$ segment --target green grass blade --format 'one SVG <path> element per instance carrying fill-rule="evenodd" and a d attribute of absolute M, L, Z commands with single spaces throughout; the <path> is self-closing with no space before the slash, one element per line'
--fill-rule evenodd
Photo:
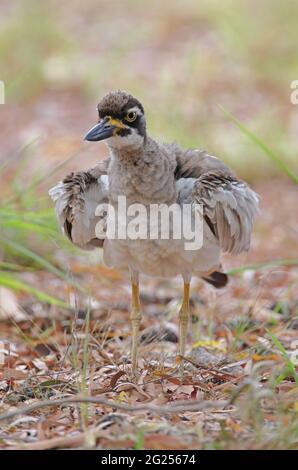
<path fill-rule="evenodd" d="M 82 153 L 81 149 L 71 155 L 52 170 L 45 175 L 39 177 L 26 188 L 23 188 L 23 190 L 24 194 L 29 192 L 37 187 L 42 183 L 47 180 L 55 174 L 55 173 L 66 165 Z"/>
<path fill-rule="evenodd" d="M 255 134 L 230 113 L 226 110 L 220 105 L 219 106 L 220 108 L 229 119 L 236 124 L 237 127 L 253 142 L 280 168 L 280 170 L 293 180 L 298 185 L 298 175 L 292 171 L 280 156 L 277 155 L 274 150 L 273 150 L 266 144 Z"/>
<path fill-rule="evenodd" d="M 51 236 L 56 236 L 57 233 L 55 229 L 48 226 L 44 226 L 40 224 L 32 222 L 26 222 L 19 220 L 9 220 L 5 222 L 5 226 L 8 228 L 13 228 L 17 229 L 20 233 L 26 232 L 28 231 L 32 233 L 39 233 L 40 235 Z"/>
<path fill-rule="evenodd" d="M 10 165 L 20 158 L 23 154 L 25 152 L 39 140 L 40 139 L 36 138 L 26 143 L 19 148 L 17 149 L 8 156 L 4 157 L 0 162 L 0 175 L 1 177 L 1 172 L 8 166 Z"/>
<path fill-rule="evenodd" d="M 296 371 L 295 367 L 288 354 L 276 336 L 272 334 L 269 330 L 265 330 L 270 337 L 272 341 L 283 357 L 290 372 L 295 380 L 295 381 L 298 386 L 298 375 Z"/>
<path fill-rule="evenodd" d="M 9 240 L 2 236 L 0 236 L 0 240 L 4 245 L 8 246 L 15 251 L 24 256 L 30 259 L 53 274 L 64 280 L 75 287 L 82 292 L 85 292 L 81 285 L 74 281 L 64 272 L 56 267 L 51 263 L 47 260 L 31 250 L 16 242 L 11 240 Z"/>
<path fill-rule="evenodd" d="M 85 323 L 85 335 L 83 345 L 83 358 L 81 378 L 81 392 L 83 396 L 88 396 L 88 389 L 87 376 L 89 360 L 89 351 L 90 329 L 90 305 L 88 308 Z M 86 428 L 88 424 L 88 404 L 81 404 L 81 415 L 84 428 Z"/>
<path fill-rule="evenodd" d="M 0 285 L 8 288 L 18 292 L 21 291 L 26 292 L 35 296 L 38 300 L 63 308 L 70 308 L 68 304 L 61 300 L 47 294 L 11 276 L 6 273 L 0 272 Z"/>
<path fill-rule="evenodd" d="M 272 267 L 297 265 L 298 267 L 298 259 L 282 259 L 280 260 L 274 260 L 269 262 L 252 264 L 253 265 L 248 265 L 243 267 L 232 269 L 226 273 L 229 275 L 234 275 L 245 272 L 245 271 L 252 270 L 256 271 L 263 268 Z"/>
<path fill-rule="evenodd" d="M 35 271 L 35 269 L 30 267 L 14 263 L 0 261 L 0 270 L 4 270 L 15 272 L 20 271 L 18 272 L 27 271 Z"/>

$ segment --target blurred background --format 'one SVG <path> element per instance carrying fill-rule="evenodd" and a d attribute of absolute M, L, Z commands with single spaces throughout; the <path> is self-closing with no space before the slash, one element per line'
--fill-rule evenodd
<path fill-rule="evenodd" d="M 81 167 L 89 163 L 90 152 L 95 158 L 105 147 L 82 145 L 82 135 L 96 119 L 95 106 L 102 95 L 113 89 L 125 89 L 136 95 L 145 104 L 151 135 L 166 140 L 176 140 L 184 145 L 206 148 L 232 165 L 245 178 L 263 180 L 277 174 L 276 168 L 253 143 L 249 142 L 227 118 L 219 106 L 223 107 L 256 133 L 287 162 L 297 167 L 298 121 L 298 108 L 290 103 L 291 82 L 298 78 L 297 45 L 297 25 L 298 5 L 295 0 L 250 0 L 238 2 L 234 0 L 188 0 L 182 1 L 93 0 L 79 1 L 31 0 L 1 1 L 0 40 L 0 63 L 1 77 L 6 87 L 6 106 L 1 108 L 1 151 L 3 156 L 36 139 L 38 160 L 34 159 L 35 166 L 59 163 L 73 152 L 81 149 L 85 153 L 79 157 Z"/>
<path fill-rule="evenodd" d="M 129 307 L 130 293 L 123 273 L 102 266 L 100 250 L 87 254 L 75 248 L 59 233 L 48 189 L 67 173 L 93 166 L 108 153 L 104 144 L 84 142 L 82 137 L 97 120 L 96 104 L 105 93 L 114 89 L 126 89 L 144 104 L 151 136 L 166 141 L 174 140 L 186 147 L 203 148 L 222 159 L 261 195 L 261 212 L 256 223 L 250 252 L 237 257 L 224 256 L 224 266 L 232 277 L 227 288 L 217 293 L 199 281 L 193 282 L 191 343 L 195 358 L 215 364 L 224 357 L 249 373 L 259 361 L 274 360 L 266 376 L 276 393 L 291 391 L 297 376 L 284 351 L 293 347 L 298 325 L 297 185 L 298 159 L 298 106 L 291 103 L 291 82 L 298 79 L 297 40 L 298 1 L 292 0 L 141 0 L 13 0 L 0 0 L 0 79 L 5 85 L 5 104 L 0 104 L 0 341 L 9 340 L 14 352 L 6 364 L 10 371 L 21 369 L 27 383 L 40 384 L 40 374 L 66 379 L 70 393 L 101 389 L 111 370 L 116 376 L 127 360 L 130 341 Z M 269 417 L 272 442 L 267 439 L 268 422 L 261 417 L 260 398 L 250 394 L 244 404 L 241 424 L 227 420 L 228 434 L 220 435 L 222 423 L 198 430 L 196 417 L 191 439 L 201 436 L 196 446 L 206 445 L 212 448 L 286 446 L 293 448 L 291 425 L 295 397 L 281 400 L 286 412 Z M 141 282 L 143 310 L 146 314 L 142 323 L 143 338 L 154 337 L 159 345 L 143 345 L 139 355 L 146 359 L 141 364 L 154 382 L 150 364 L 160 365 L 160 361 L 175 353 L 177 338 L 177 313 L 181 299 L 181 281 L 148 279 Z M 10 395 L 0 381 L 0 396 L 11 397 L 12 403 L 30 398 L 21 382 L 12 382 Z M 92 315 L 89 357 L 79 339 L 86 338 L 84 320 L 89 310 Z M 134 390 L 115 397 L 130 403 L 145 398 Z M 181 425 L 178 435 L 190 430 L 190 423 L 169 423 L 170 433 Z M 88 383 L 88 366 L 104 369 Z M 194 398 L 191 385 L 175 397 Z M 159 396 L 161 389 L 146 389 L 145 395 Z M 223 396 L 216 387 L 203 397 Z M 59 383 L 50 383 L 51 393 L 58 393 Z M 129 431 L 124 424 L 114 437 Z M 269 327 L 280 343 L 266 334 Z M 45 396 L 42 388 L 38 388 L 38 398 Z M 143 442 L 137 427 L 137 442 Z M 256 436 L 253 445 L 246 436 Z M 0 447 L 7 445 L 0 439 Z M 243 430 L 243 441 L 238 437 Z"/>

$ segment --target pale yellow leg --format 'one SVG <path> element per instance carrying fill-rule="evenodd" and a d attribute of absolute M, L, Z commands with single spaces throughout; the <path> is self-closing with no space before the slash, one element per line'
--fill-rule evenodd
<path fill-rule="evenodd" d="M 185 356 L 186 339 L 188 327 L 189 315 L 189 299 L 190 283 L 184 282 L 184 287 L 183 300 L 181 308 L 179 312 L 179 352 L 181 356 Z M 183 376 L 184 365 L 182 359 L 180 371 Z"/>
<path fill-rule="evenodd" d="M 139 328 L 142 316 L 141 313 L 139 297 L 139 286 L 138 281 L 133 281 L 133 279 L 131 283 L 132 289 L 131 316 L 130 315 L 132 326 L 132 342 L 131 351 L 132 371 L 134 376 L 136 374 L 137 364 L 138 341 L 139 337 Z"/>

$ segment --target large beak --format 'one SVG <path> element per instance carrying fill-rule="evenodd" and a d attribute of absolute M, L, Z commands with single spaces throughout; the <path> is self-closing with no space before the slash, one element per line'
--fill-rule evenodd
<path fill-rule="evenodd" d="M 115 126 L 113 126 L 109 124 L 109 120 L 106 118 L 102 120 L 92 128 L 89 130 L 84 139 L 84 140 L 91 141 L 98 141 L 106 139 L 112 136 L 115 129 Z"/>
<path fill-rule="evenodd" d="M 116 134 L 117 130 L 125 127 L 121 121 L 117 119 L 113 119 L 110 117 L 106 117 L 99 122 L 99 123 L 89 130 L 84 139 L 88 141 L 98 141 L 106 139 Z"/>

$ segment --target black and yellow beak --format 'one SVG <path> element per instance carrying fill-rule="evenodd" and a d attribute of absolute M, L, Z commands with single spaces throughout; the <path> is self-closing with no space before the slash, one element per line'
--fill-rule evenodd
<path fill-rule="evenodd" d="M 122 121 L 118 119 L 114 119 L 110 117 L 106 117 L 97 124 L 92 128 L 88 132 L 83 140 L 92 141 L 98 141 L 106 139 L 113 136 L 117 134 L 120 129 L 125 129 L 126 127 L 122 122 Z"/>

